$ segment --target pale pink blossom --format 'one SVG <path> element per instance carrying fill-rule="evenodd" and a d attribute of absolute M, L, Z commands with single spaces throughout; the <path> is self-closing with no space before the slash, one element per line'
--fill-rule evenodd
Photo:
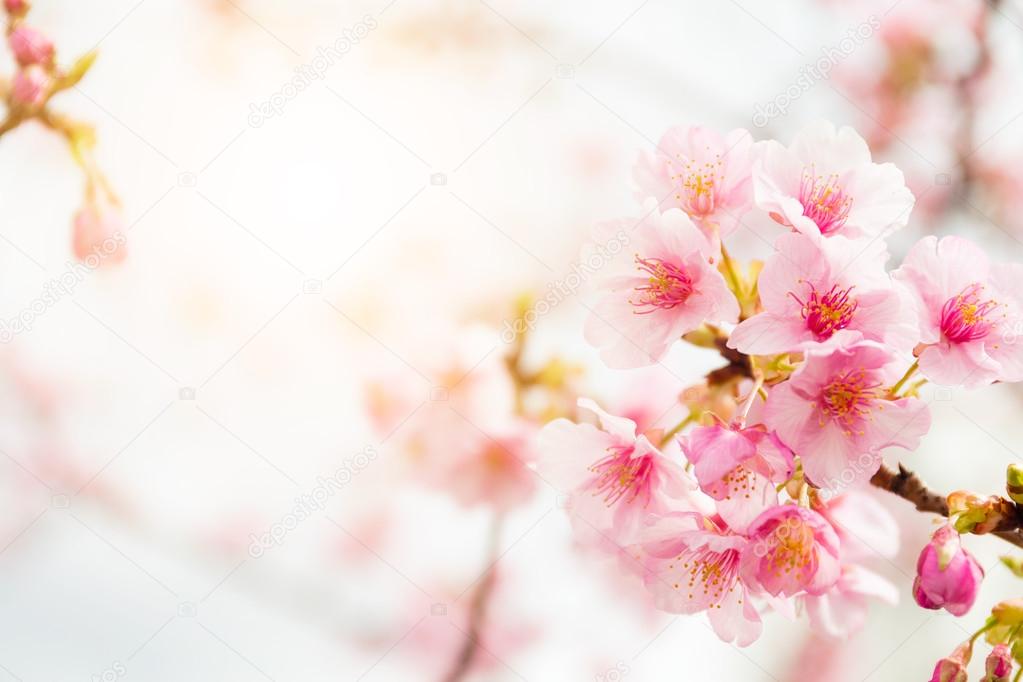
<path fill-rule="evenodd" d="M 814 509 L 830 523 L 839 540 L 840 548 L 841 573 L 834 587 L 821 595 L 804 595 L 801 599 L 814 630 L 838 638 L 845 638 L 861 630 L 866 622 L 871 601 L 876 600 L 893 605 L 898 604 L 898 591 L 893 583 L 863 565 L 870 558 L 893 559 L 898 549 L 898 527 L 890 514 L 879 502 L 865 492 L 852 490 L 823 502 L 820 495 Z"/>
<path fill-rule="evenodd" d="M 749 542 L 742 552 L 742 575 L 747 584 L 757 585 L 773 596 L 794 596 L 805 592 L 814 595 L 822 594 L 833 587 L 840 577 L 839 540 L 830 524 L 817 512 L 795 504 L 786 504 L 769 508 L 751 523 L 747 531 Z"/>
<path fill-rule="evenodd" d="M 785 481 L 792 475 L 794 454 L 773 434 L 765 430 L 762 425 L 746 428 L 718 424 L 694 429 L 680 440 L 686 457 L 693 465 L 693 470 L 702 490 L 717 502 L 717 512 L 734 531 L 741 532 L 758 516 L 769 507 L 779 504 L 776 485 Z"/>
<path fill-rule="evenodd" d="M 874 164 L 867 143 L 850 127 L 837 129 L 828 122 L 817 122 L 799 134 L 788 148 L 773 140 L 762 143 L 761 153 L 754 165 L 753 180 L 755 203 L 777 222 L 813 237 L 841 235 L 852 238 L 882 235 L 905 225 L 914 202 L 913 195 L 906 186 L 902 172 L 890 163 Z"/>
<path fill-rule="evenodd" d="M 920 372 L 928 379 L 938 384 L 974 387 L 997 381 L 1023 381 L 1023 318 L 1020 314 L 1019 292 L 1023 291 L 1023 266 L 1016 264 L 991 264 L 985 252 L 969 240 L 954 236 L 943 237 L 927 236 L 916 243 L 893 276 L 906 284 L 916 305 L 923 348 L 919 355 Z"/>
<path fill-rule="evenodd" d="M 808 354 L 806 360 L 787 381 L 771 388 L 764 412 L 764 421 L 801 458 L 807 478 L 817 486 L 832 489 L 841 488 L 868 479 L 880 466 L 880 449 L 893 446 L 913 450 L 930 427 L 930 414 L 925 403 L 917 398 L 891 399 L 887 392 L 903 373 L 904 363 L 879 344 L 862 341 L 846 348 L 836 348 L 826 352 Z"/>
<path fill-rule="evenodd" d="M 677 443 L 671 439 L 660 450 L 644 435 L 637 435 L 634 421 L 606 413 L 591 400 L 581 399 L 578 406 L 598 416 L 600 427 L 558 419 L 546 425 L 540 433 L 537 469 L 541 477 L 565 495 L 564 503 L 580 540 L 603 544 L 602 539 L 621 546 L 631 543 L 648 515 L 660 516 L 679 508 L 694 508 L 696 483 L 680 466 L 681 456 Z"/>
<path fill-rule="evenodd" d="M 603 295 L 586 323 L 584 331 L 587 341 L 601 349 L 601 358 L 609 367 L 625 369 L 649 365 L 660 360 L 681 335 L 693 330 L 705 322 L 734 322 L 739 314 L 738 303 L 715 266 L 717 253 L 686 214 L 677 209 L 670 209 L 662 214 L 650 205 L 644 218 L 636 225 L 621 223 L 603 228 L 612 230 L 621 228 L 629 230 L 629 248 L 607 265 L 609 273 L 600 284 Z"/>
<path fill-rule="evenodd" d="M 740 574 L 741 555 L 750 543 L 745 537 L 733 533 L 710 518 L 697 513 L 675 513 L 660 518 L 645 530 L 638 544 L 632 548 L 644 568 L 644 581 L 659 609 L 673 613 L 691 614 L 706 611 L 715 633 L 724 641 L 747 647 L 761 635 L 762 619 L 751 599 L 750 591 Z"/>
<path fill-rule="evenodd" d="M 926 609 L 944 609 L 955 616 L 961 616 L 969 611 L 975 600 L 984 575 L 983 569 L 977 561 L 962 545 L 959 533 L 950 525 L 946 524 L 937 530 L 921 552 L 917 564 L 917 574 L 913 586 L 913 594 L 917 604 Z"/>
<path fill-rule="evenodd" d="M 127 256 L 126 241 L 126 229 L 119 211 L 112 207 L 105 207 L 87 203 L 75 216 L 73 227 L 72 246 L 75 257 L 93 267 L 122 263 Z"/>
<path fill-rule="evenodd" d="M 45 66 L 53 62 L 54 54 L 54 47 L 50 39 L 37 30 L 26 25 L 20 25 L 8 35 L 8 43 L 19 65 L 24 66 L 36 64 Z"/>
<path fill-rule="evenodd" d="M 916 330 L 905 314 L 903 296 L 894 287 L 884 268 L 887 257 L 886 247 L 881 240 L 851 241 L 840 236 L 821 241 L 796 232 L 780 235 L 775 244 L 775 252 L 767 261 L 758 281 L 762 312 L 740 323 L 732 332 L 727 345 L 748 354 L 767 355 L 813 348 L 822 344 L 846 345 L 864 338 L 907 352 L 916 342 Z"/>
<path fill-rule="evenodd" d="M 14 102 L 27 107 L 36 107 L 44 102 L 50 85 L 50 78 L 43 68 L 33 65 L 20 70 L 14 75 L 11 92 Z"/>
<path fill-rule="evenodd" d="M 529 500 L 536 488 L 536 475 L 529 467 L 536 459 L 534 452 L 535 427 L 525 422 L 510 420 L 505 427 L 492 429 L 488 433 L 463 431 L 463 438 L 451 444 L 441 457 L 433 457 L 433 466 L 423 467 L 419 475 L 423 481 L 450 492 L 455 499 L 465 506 L 491 505 L 499 509 L 507 509 Z"/>
<path fill-rule="evenodd" d="M 741 218 L 752 205 L 751 181 L 753 140 L 748 131 L 741 129 L 732 130 L 724 136 L 708 127 L 673 127 L 662 138 L 655 152 L 642 154 L 633 172 L 639 189 L 638 197 L 641 201 L 651 196 L 659 200 L 662 209 L 680 208 L 710 237 L 716 235 L 723 237 L 735 231 Z"/>

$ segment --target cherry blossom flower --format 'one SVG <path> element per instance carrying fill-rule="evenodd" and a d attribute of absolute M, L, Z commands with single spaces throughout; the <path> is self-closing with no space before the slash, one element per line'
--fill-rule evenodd
<path fill-rule="evenodd" d="M 867 560 L 876 557 L 892 559 L 898 550 L 898 528 L 895 521 L 882 505 L 862 491 L 851 490 L 824 502 L 819 495 L 814 509 L 830 523 L 839 540 L 840 548 L 841 573 L 833 589 L 819 595 L 804 595 L 801 599 L 812 626 L 818 631 L 833 637 L 842 638 L 858 632 L 866 622 L 870 600 L 877 600 L 893 605 L 898 603 L 898 591 L 892 583 L 864 565 Z"/>
<path fill-rule="evenodd" d="M 506 426 L 486 433 L 462 432 L 465 437 L 445 451 L 444 456 L 435 458 L 434 465 L 422 469 L 423 480 L 440 488 L 449 490 L 455 499 L 466 506 L 486 504 L 501 509 L 508 509 L 529 499 L 536 488 L 536 476 L 526 465 L 535 461 L 534 446 L 535 429 L 525 422 L 511 421 Z"/>
<path fill-rule="evenodd" d="M 660 200 L 661 209 L 680 208 L 710 237 L 725 237 L 736 230 L 740 220 L 752 205 L 751 176 L 753 142 L 748 130 L 736 129 L 723 136 L 712 129 L 696 126 L 671 128 L 662 138 L 655 153 L 642 154 L 633 172 L 639 189 L 638 197 L 641 201 L 651 196 Z"/>
<path fill-rule="evenodd" d="M 686 457 L 691 463 L 702 490 L 717 502 L 717 511 L 729 526 L 741 533 L 752 521 L 769 507 L 779 503 L 775 485 L 783 482 L 791 476 L 793 468 L 793 454 L 774 434 L 766 431 L 762 425 L 745 429 L 734 426 L 715 425 L 693 429 L 681 442 Z"/>
<path fill-rule="evenodd" d="M 538 471 L 542 477 L 567 495 L 566 507 L 572 519 L 577 536 L 582 540 L 600 543 L 603 538 L 621 546 L 629 545 L 648 514 L 660 516 L 695 503 L 696 483 L 679 465 L 680 455 L 677 443 L 670 439 L 661 451 L 644 435 L 637 435 L 634 421 L 606 413 L 591 400 L 581 399 L 578 406 L 598 416 L 601 428 L 558 419 L 546 425 L 540 433 Z"/>
<path fill-rule="evenodd" d="M 1016 264 L 991 264 L 985 252 L 970 241 L 956 236 L 938 237 L 928 236 L 916 243 L 893 276 L 906 284 L 917 307 L 923 349 L 919 356 L 920 370 L 925 377 L 938 384 L 974 387 L 997 381 L 1023 381 L 1023 350 L 1020 308 L 1017 292 L 1023 290 L 1023 266 Z"/>
<path fill-rule="evenodd" d="M 647 214 L 629 235 L 633 254 L 623 253 L 606 267 L 614 272 L 603 280 L 602 290 L 606 292 L 587 321 L 584 331 L 587 341 L 601 349 L 601 357 L 608 366 L 621 369 L 645 366 L 659 361 L 679 337 L 707 321 L 734 322 L 739 313 L 738 303 L 714 265 L 716 254 L 705 237 L 682 210 L 672 209 L 659 213 L 650 205 Z M 604 227 L 617 230 L 620 224 Z"/>
<path fill-rule="evenodd" d="M 748 354 L 766 355 L 812 348 L 829 342 L 833 345 L 845 345 L 863 339 L 880 342 L 900 350 L 909 350 L 916 341 L 916 329 L 906 319 L 902 298 L 883 268 L 887 257 L 885 244 L 880 240 L 856 242 L 840 237 L 817 240 L 798 233 L 780 235 L 775 244 L 775 252 L 767 261 L 757 283 L 764 311 L 740 323 L 731 334 L 728 345 Z"/>
<path fill-rule="evenodd" d="M 801 593 L 821 594 L 833 587 L 840 577 L 839 540 L 830 524 L 818 512 L 793 504 L 770 507 L 749 525 L 747 532 L 749 542 L 742 552 L 742 575 L 747 584 L 757 585 L 773 596 L 794 596 Z"/>
<path fill-rule="evenodd" d="M 921 552 L 917 564 L 917 574 L 913 586 L 913 594 L 916 601 L 921 607 L 929 609 L 944 609 L 955 616 L 961 616 L 969 611 L 975 600 L 984 575 L 983 569 L 974 557 L 962 547 L 960 536 L 951 525 L 946 524 L 937 530 Z"/>
<path fill-rule="evenodd" d="M 886 391 L 901 374 L 900 361 L 881 345 L 868 341 L 861 341 L 849 347 L 808 355 L 805 363 L 796 370 L 788 381 L 772 387 L 764 411 L 765 423 L 801 458 L 806 476 L 816 486 L 834 489 L 868 479 L 880 466 L 879 449 L 895 446 L 913 450 L 930 427 L 930 414 L 925 403 L 916 398 L 891 398 Z"/>
<path fill-rule="evenodd" d="M 874 164 L 867 144 L 852 128 L 846 127 L 836 130 L 831 123 L 819 122 L 804 130 L 787 149 L 774 140 L 765 142 L 753 170 L 754 197 L 758 207 L 768 212 L 776 222 L 813 237 L 841 235 L 852 238 L 882 235 L 905 225 L 914 203 L 913 195 L 906 186 L 902 172 L 890 163 Z"/>
<path fill-rule="evenodd" d="M 644 531 L 639 544 L 634 549 L 645 569 L 645 583 L 659 609 L 673 613 L 691 614 L 706 611 L 715 633 L 724 641 L 747 647 L 761 635 L 762 619 L 751 599 L 750 590 L 740 575 L 741 556 L 749 544 L 747 538 L 733 533 L 706 516 L 694 513 L 675 513 L 659 519 Z"/>

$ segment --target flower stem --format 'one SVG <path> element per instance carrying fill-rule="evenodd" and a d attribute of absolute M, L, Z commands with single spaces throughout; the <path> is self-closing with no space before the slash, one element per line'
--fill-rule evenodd
<path fill-rule="evenodd" d="M 895 385 L 893 385 L 889 391 L 889 395 L 892 397 L 896 397 L 899 391 L 913 375 L 919 367 L 919 360 L 915 360 L 902 377 L 898 381 Z"/>
<path fill-rule="evenodd" d="M 993 618 L 988 618 L 984 625 L 978 630 L 970 637 L 969 641 L 972 646 L 975 641 L 980 635 L 994 627 L 997 623 L 997 620 Z"/>
<path fill-rule="evenodd" d="M 670 440 L 687 426 L 698 418 L 698 413 L 694 411 L 691 412 L 683 419 L 671 429 L 664 434 L 658 443 L 658 447 L 662 447 L 667 444 Z"/>

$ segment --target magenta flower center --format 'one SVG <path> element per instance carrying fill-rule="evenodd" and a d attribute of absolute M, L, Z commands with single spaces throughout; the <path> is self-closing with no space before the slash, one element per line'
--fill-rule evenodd
<path fill-rule="evenodd" d="M 740 558 L 739 551 L 732 549 L 716 552 L 705 547 L 694 551 L 681 554 L 674 560 L 680 563 L 683 570 L 683 579 L 687 580 L 686 584 L 675 583 L 671 586 L 676 590 L 685 589 L 689 600 L 696 600 L 700 603 L 712 606 L 719 603 L 735 588 Z M 668 569 L 674 568 L 674 564 L 669 564 Z"/>
<path fill-rule="evenodd" d="M 844 372 L 836 376 L 823 390 L 820 400 L 820 408 L 823 414 L 843 424 L 846 435 L 852 435 L 853 429 L 860 420 L 867 418 L 876 401 L 880 398 L 880 383 L 875 381 L 865 370 L 858 369 Z M 856 431 L 861 436 L 863 431 Z"/>
<path fill-rule="evenodd" d="M 824 294 L 820 294 L 812 284 L 810 295 L 804 302 L 793 293 L 788 294 L 801 305 L 801 314 L 806 323 L 807 329 L 813 333 L 816 340 L 821 341 L 829 339 L 835 331 L 846 328 L 851 322 L 859 304 L 850 296 L 853 286 L 842 290 L 836 284 Z"/>
<path fill-rule="evenodd" d="M 675 196 L 687 214 L 704 216 L 711 214 L 715 209 L 717 201 L 717 195 L 721 188 L 723 162 L 718 154 L 713 162 L 708 162 L 698 165 L 688 160 L 683 160 L 681 172 L 671 177 L 672 181 L 679 182 L 680 192 Z"/>
<path fill-rule="evenodd" d="M 983 285 L 974 283 L 966 287 L 962 292 L 946 301 L 942 309 L 940 320 L 940 327 L 944 337 L 955 344 L 980 339 L 986 336 L 995 323 L 989 317 L 1000 306 L 995 301 L 982 299 Z"/>
<path fill-rule="evenodd" d="M 591 484 L 597 495 L 604 495 L 604 499 L 608 506 L 613 505 L 624 498 L 627 504 L 641 497 L 644 507 L 650 502 L 654 464 L 651 456 L 633 457 L 634 446 L 615 446 L 608 449 L 609 455 L 590 467 L 590 471 L 596 474 L 596 480 Z"/>
<path fill-rule="evenodd" d="M 637 313 L 646 313 L 673 308 L 685 302 L 693 292 L 693 282 L 685 269 L 672 263 L 656 258 L 640 258 L 637 254 L 636 262 L 639 269 L 649 275 L 645 284 L 634 288 L 638 298 L 630 300 Z"/>
<path fill-rule="evenodd" d="M 812 166 L 803 171 L 800 184 L 799 200 L 803 207 L 803 215 L 811 219 L 825 235 L 835 233 L 844 226 L 852 206 L 852 198 L 847 196 L 838 184 L 838 175 L 832 175 L 827 177 L 816 175 Z"/>

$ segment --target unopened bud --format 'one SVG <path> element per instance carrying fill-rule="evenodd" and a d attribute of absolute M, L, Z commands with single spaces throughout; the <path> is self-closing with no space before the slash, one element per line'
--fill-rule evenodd
<path fill-rule="evenodd" d="M 50 78 L 40 66 L 30 66 L 17 72 L 12 82 L 11 96 L 14 103 L 23 107 L 36 107 L 45 101 L 50 82 Z"/>
<path fill-rule="evenodd" d="M 1010 464 L 1007 469 L 1006 480 L 1006 488 L 1009 498 L 1014 502 L 1019 503 L 1023 503 L 1023 466 L 1015 464 Z"/>
<path fill-rule="evenodd" d="M 34 64 L 45 65 L 52 64 L 55 52 L 53 44 L 44 34 L 28 26 L 22 25 L 9 34 L 8 39 L 9 45 L 18 63 L 23 67 Z"/>
<path fill-rule="evenodd" d="M 1010 677 L 1012 673 L 1012 655 L 1008 646 L 1004 644 L 998 644 L 992 649 L 987 658 L 985 664 L 985 676 L 980 682 L 1010 682 Z"/>
<path fill-rule="evenodd" d="M 992 617 L 996 620 L 999 625 L 1013 627 L 1023 623 L 1023 599 L 1018 598 L 1001 601 L 993 607 L 991 611 Z"/>
<path fill-rule="evenodd" d="M 28 0 L 4 0 L 4 7 L 9 14 L 16 17 L 24 16 L 30 10 Z"/>
<path fill-rule="evenodd" d="M 999 496 L 992 496 L 986 497 L 967 491 L 955 491 L 948 496 L 949 516 L 956 530 L 961 533 L 984 534 L 1004 527 L 1006 523 L 1017 516 L 1017 511 L 1014 503 Z"/>
<path fill-rule="evenodd" d="M 972 643 L 968 641 L 960 645 L 947 657 L 940 659 L 935 666 L 930 682 L 967 682 L 967 669 L 972 653 Z"/>

